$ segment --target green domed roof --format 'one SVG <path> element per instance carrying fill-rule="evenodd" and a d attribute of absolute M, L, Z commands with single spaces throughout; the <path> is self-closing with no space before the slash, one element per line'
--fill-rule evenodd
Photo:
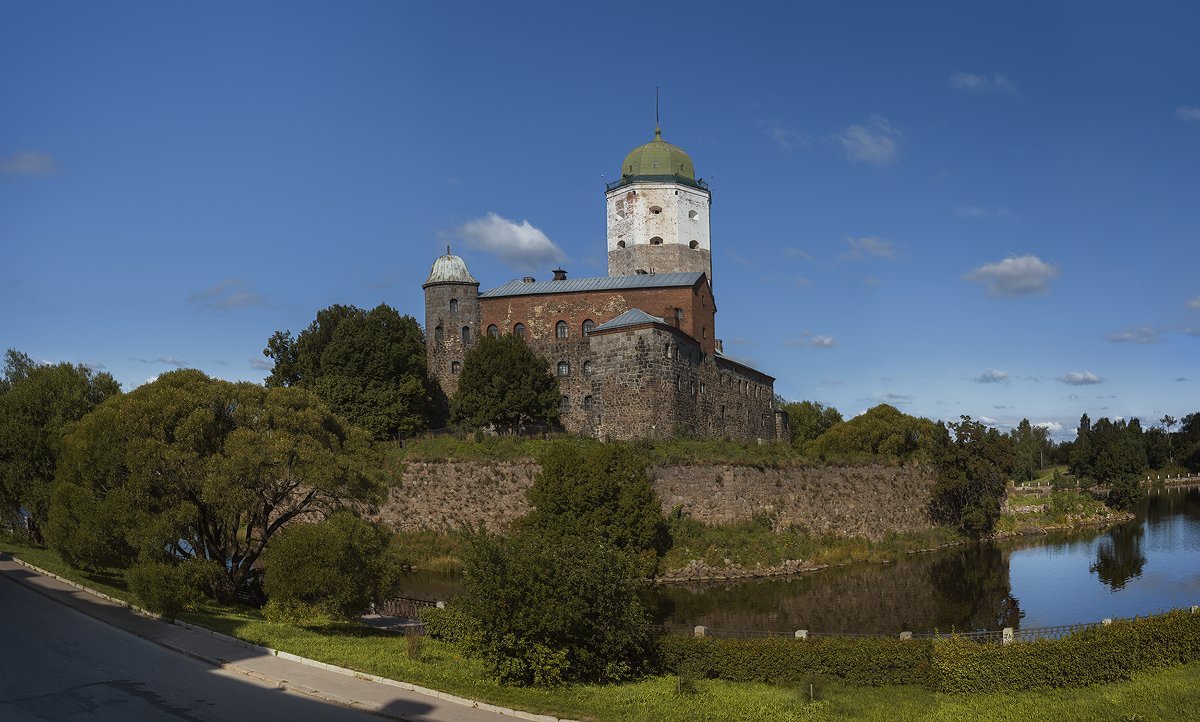
<path fill-rule="evenodd" d="M 674 176 L 692 181 L 696 180 L 692 162 L 687 153 L 680 148 L 662 140 L 660 129 L 656 127 L 654 140 L 631 151 L 626 157 L 621 168 L 621 178 Z"/>

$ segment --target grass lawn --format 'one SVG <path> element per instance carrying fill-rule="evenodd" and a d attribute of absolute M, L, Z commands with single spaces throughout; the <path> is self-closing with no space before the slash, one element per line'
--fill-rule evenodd
<path fill-rule="evenodd" d="M 210 605 L 181 615 L 185 620 L 250 641 L 326 662 L 506 706 L 580 719 L 662 722 L 702 720 L 815 720 L 836 719 L 921 720 L 1068 720 L 1095 719 L 1181 720 L 1192 718 L 1200 705 L 1200 663 L 1139 673 L 1131 681 L 1087 688 L 965 696 L 938 694 L 921 687 L 860 688 L 828 683 L 817 686 L 816 700 L 810 702 L 807 688 L 699 680 L 695 692 L 679 694 L 675 676 L 661 676 L 623 685 L 575 685 L 554 689 L 505 688 L 487 678 L 477 660 L 463 656 L 456 647 L 434 640 L 422 639 L 419 659 L 411 658 L 405 638 L 358 625 L 342 624 L 313 628 L 267 623 L 256 610 Z M 120 573 L 87 574 L 72 570 L 48 550 L 0 540 L 0 548 L 12 555 L 122 599 L 133 600 Z"/>

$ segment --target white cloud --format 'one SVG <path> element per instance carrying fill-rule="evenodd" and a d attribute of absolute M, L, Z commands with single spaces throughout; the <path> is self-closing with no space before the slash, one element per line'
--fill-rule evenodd
<path fill-rule="evenodd" d="M 771 139 L 779 145 L 781 149 L 787 152 L 791 152 L 799 148 L 804 147 L 809 145 L 811 141 L 809 135 L 802 131 L 798 131 L 778 123 L 771 123 L 768 128 L 768 134 Z"/>
<path fill-rule="evenodd" d="M 250 367 L 259 370 L 271 370 L 275 367 L 273 363 L 265 358 L 250 358 L 249 363 Z"/>
<path fill-rule="evenodd" d="M 788 247 L 783 250 L 785 256 L 797 258 L 807 261 L 814 261 L 813 257 L 805 251 L 792 247 Z"/>
<path fill-rule="evenodd" d="M 238 279 L 227 279 L 208 289 L 190 294 L 186 299 L 190 304 L 199 309 L 223 311 L 254 307 L 264 307 L 268 305 L 266 297 L 258 293 L 247 283 Z"/>
<path fill-rule="evenodd" d="M 1183 106 L 1176 109 L 1176 114 L 1177 118 L 1183 121 L 1200 123 L 1200 107 Z"/>
<path fill-rule="evenodd" d="M 904 134 L 889 123 L 885 117 L 875 115 L 866 124 L 853 124 L 843 129 L 835 136 L 835 140 L 840 144 L 848 159 L 873 165 L 882 166 L 890 164 L 898 154 L 905 138 Z"/>
<path fill-rule="evenodd" d="M 1010 376 L 1007 372 L 993 369 L 989 369 L 972 379 L 978 383 L 1008 383 Z"/>
<path fill-rule="evenodd" d="M 1089 371 L 1071 371 L 1057 379 L 1063 383 L 1078 386 L 1085 385 L 1092 385 L 1102 383 L 1104 379 Z"/>
<path fill-rule="evenodd" d="M 962 72 L 955 72 L 949 76 L 949 82 L 952 88 L 967 92 L 1003 92 L 1013 95 L 1017 95 L 1017 90 L 1014 84 L 1004 75 L 996 74 L 989 76 L 985 74 L 977 74 Z"/>
<path fill-rule="evenodd" d="M 495 255 L 504 263 L 517 270 L 527 272 L 542 270 L 562 262 L 566 255 L 545 233 L 525 220 L 519 223 L 489 212 L 486 216 L 468 221 L 453 231 L 452 235 L 464 241 L 468 247 Z"/>
<path fill-rule="evenodd" d="M 963 218 L 977 220 L 990 219 L 994 218 L 999 219 L 1006 219 L 1011 218 L 1012 214 L 1008 208 L 1002 207 L 995 208 L 972 205 L 958 205 L 953 210 L 954 215 Z"/>
<path fill-rule="evenodd" d="M 0 173 L 19 175 L 35 175 L 40 176 L 49 175 L 57 171 L 58 167 L 53 157 L 47 154 L 35 151 L 21 151 L 7 157 L 0 157 Z"/>
<path fill-rule="evenodd" d="M 1159 332 L 1149 327 L 1144 326 L 1125 330 L 1111 334 L 1108 338 L 1109 342 L 1118 343 L 1154 344 L 1161 340 Z"/>
<path fill-rule="evenodd" d="M 896 260 L 899 256 L 899 252 L 892 240 L 872 236 L 859 238 L 847 237 L 843 240 L 849 248 L 848 252 L 843 256 L 843 260 L 859 260 L 871 257 L 875 257 Z"/>
<path fill-rule="evenodd" d="M 833 336 L 826 335 L 807 334 L 789 339 L 784 342 L 784 347 L 806 347 L 826 349 L 832 348 L 836 346 L 836 342 Z"/>
<path fill-rule="evenodd" d="M 1032 254 L 1024 256 L 1007 258 L 997 262 L 983 264 L 964 276 L 964 280 L 981 282 L 988 288 L 989 296 L 1019 296 L 1042 292 L 1048 288 L 1051 281 L 1061 275 L 1058 267 L 1047 263 Z"/>
<path fill-rule="evenodd" d="M 1053 435 L 1063 432 L 1065 427 L 1061 423 L 1053 421 L 1044 421 L 1031 424 L 1035 427 L 1045 429 Z"/>
<path fill-rule="evenodd" d="M 154 359 L 136 358 L 132 359 L 144 364 L 162 364 L 174 366 L 178 368 L 183 368 L 188 366 L 188 362 L 182 359 L 169 355 L 165 355 Z"/>
<path fill-rule="evenodd" d="M 1196 309 L 1200 309 L 1200 296 L 1196 296 L 1188 301 L 1187 304 L 1190 308 Z"/>

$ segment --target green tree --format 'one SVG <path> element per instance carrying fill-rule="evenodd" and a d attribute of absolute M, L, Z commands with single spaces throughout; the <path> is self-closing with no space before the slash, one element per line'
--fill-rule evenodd
<path fill-rule="evenodd" d="M 1174 464 L 1174 460 L 1173 447 L 1171 441 L 1171 428 L 1178 423 L 1178 419 L 1166 413 L 1160 420 L 1160 422 L 1166 430 L 1169 459 L 1169 463 Z"/>
<path fill-rule="evenodd" d="M 377 439 L 407 437 L 427 427 L 431 408 L 431 385 L 427 376 L 424 337 L 420 327 L 412 316 L 402 316 L 393 308 L 383 304 L 369 311 L 350 306 L 334 305 L 319 311 L 313 323 L 296 337 L 285 331 L 278 331 L 269 339 L 263 354 L 275 361 L 266 383 L 270 387 L 298 386 L 313 391 L 343 418 L 366 429 Z"/>
<path fill-rule="evenodd" d="M 473 541 L 465 560 L 465 590 L 455 603 L 478 624 L 475 650 L 492 674 L 503 684 L 526 685 L 551 685 L 571 681 L 599 682 L 627 680 L 645 668 L 651 655 L 651 641 L 645 612 L 638 599 L 634 568 L 629 556 L 597 536 L 588 534 L 561 536 L 525 528 L 506 538 L 479 534 Z"/>
<path fill-rule="evenodd" d="M 272 540 L 263 557 L 265 566 L 264 587 L 271 604 L 294 609 L 297 605 L 318 610 L 321 614 L 340 619 L 352 619 L 368 607 L 369 603 L 392 594 L 398 576 L 386 560 L 389 536 L 384 530 L 344 510 L 318 522 L 294 522 L 286 527 Z"/>
<path fill-rule="evenodd" d="M 542 469 L 527 495 L 532 510 L 521 522 L 547 536 L 588 533 L 619 549 L 629 552 L 640 560 L 643 575 L 653 574 L 657 558 L 670 546 L 666 523 L 661 511 L 661 504 L 647 474 L 647 451 L 641 443 L 564 442 L 556 443 L 539 458 Z"/>
<path fill-rule="evenodd" d="M 41 541 L 41 531 L 46 521 L 49 507 L 49 490 L 58 466 L 63 436 L 70 424 L 78 420 L 107 398 L 119 393 L 119 385 L 108 372 L 95 373 L 83 366 L 67 364 L 37 365 L 26 355 L 11 349 L 7 353 L 3 379 L 0 383 L 0 513 L 11 515 L 23 509 L 28 513 L 30 531 L 36 540 Z"/>
<path fill-rule="evenodd" d="M 67 433 L 52 497 L 46 534 L 49 544 L 75 565 L 204 559 L 217 562 L 226 575 L 218 593 L 228 601 L 253 574 L 253 567 L 274 535 L 290 521 L 307 514 L 330 512 L 349 500 L 372 498 L 376 489 L 362 469 L 368 468 L 369 440 L 365 432 L 346 425 L 310 393 L 301 389 L 269 389 L 254 384 L 217 381 L 193 369 L 162 374 L 156 381 L 101 404 Z"/>
<path fill-rule="evenodd" d="M 881 456 L 901 460 L 923 459 L 931 460 L 935 451 L 945 443 L 945 429 L 927 419 L 910 416 L 887 404 L 881 404 L 846 422 L 835 425 L 805 447 L 805 452 L 822 457 L 853 455 Z"/>
<path fill-rule="evenodd" d="M 843 422 L 843 417 L 837 409 L 831 406 L 826 406 L 818 402 L 806 401 L 798 402 L 784 402 L 780 403 L 781 408 L 788 414 L 792 445 L 796 447 L 802 447 L 809 442 L 817 438 L 834 426 Z"/>
<path fill-rule="evenodd" d="M 1018 426 L 1010 432 L 1013 444 L 1014 456 L 1014 465 L 1012 471 L 1013 478 L 1022 481 L 1030 481 L 1036 478 L 1037 474 L 1043 466 L 1044 453 L 1049 443 L 1048 432 L 1045 428 L 1031 425 L 1028 419 L 1022 419 Z"/>
<path fill-rule="evenodd" d="M 1005 495 L 1008 474 L 1013 466 L 1013 443 L 1010 437 L 967 416 L 962 416 L 960 422 L 948 425 L 954 436 L 953 441 L 944 447 L 938 462 L 939 477 L 934 489 L 931 510 L 934 520 L 956 526 L 969 535 L 979 537 L 989 535 L 1000 515 L 1000 504 Z"/>
<path fill-rule="evenodd" d="M 535 354 L 521 338 L 507 334 L 499 337 L 483 336 L 475 347 L 465 355 L 456 395 L 451 401 L 451 420 L 471 428 L 489 428 L 511 431 L 528 424 L 549 424 L 558 420 L 560 394 L 558 380 L 548 372 L 548 362 Z"/>

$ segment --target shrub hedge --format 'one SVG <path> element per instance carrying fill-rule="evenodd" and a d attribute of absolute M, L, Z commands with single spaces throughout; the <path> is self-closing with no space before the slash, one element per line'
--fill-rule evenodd
<path fill-rule="evenodd" d="M 665 636 L 658 640 L 664 669 L 678 674 L 739 681 L 796 684 L 815 677 L 838 679 L 857 686 L 919 684 L 940 692 L 968 694 L 1048 688 L 1080 687 L 1129 679 L 1136 670 L 1200 661 L 1200 614 L 1178 609 L 1166 614 L 1092 627 L 1057 639 L 999 645 L 962 639 L 822 638 L 801 640 L 785 638 L 730 639 Z"/>
<path fill-rule="evenodd" d="M 478 626 L 475 620 L 456 608 L 450 607 L 442 608 L 428 607 L 421 609 L 418 613 L 419 620 L 424 624 L 426 632 L 431 638 L 453 643 L 469 643 L 473 641 L 478 631 Z"/>

